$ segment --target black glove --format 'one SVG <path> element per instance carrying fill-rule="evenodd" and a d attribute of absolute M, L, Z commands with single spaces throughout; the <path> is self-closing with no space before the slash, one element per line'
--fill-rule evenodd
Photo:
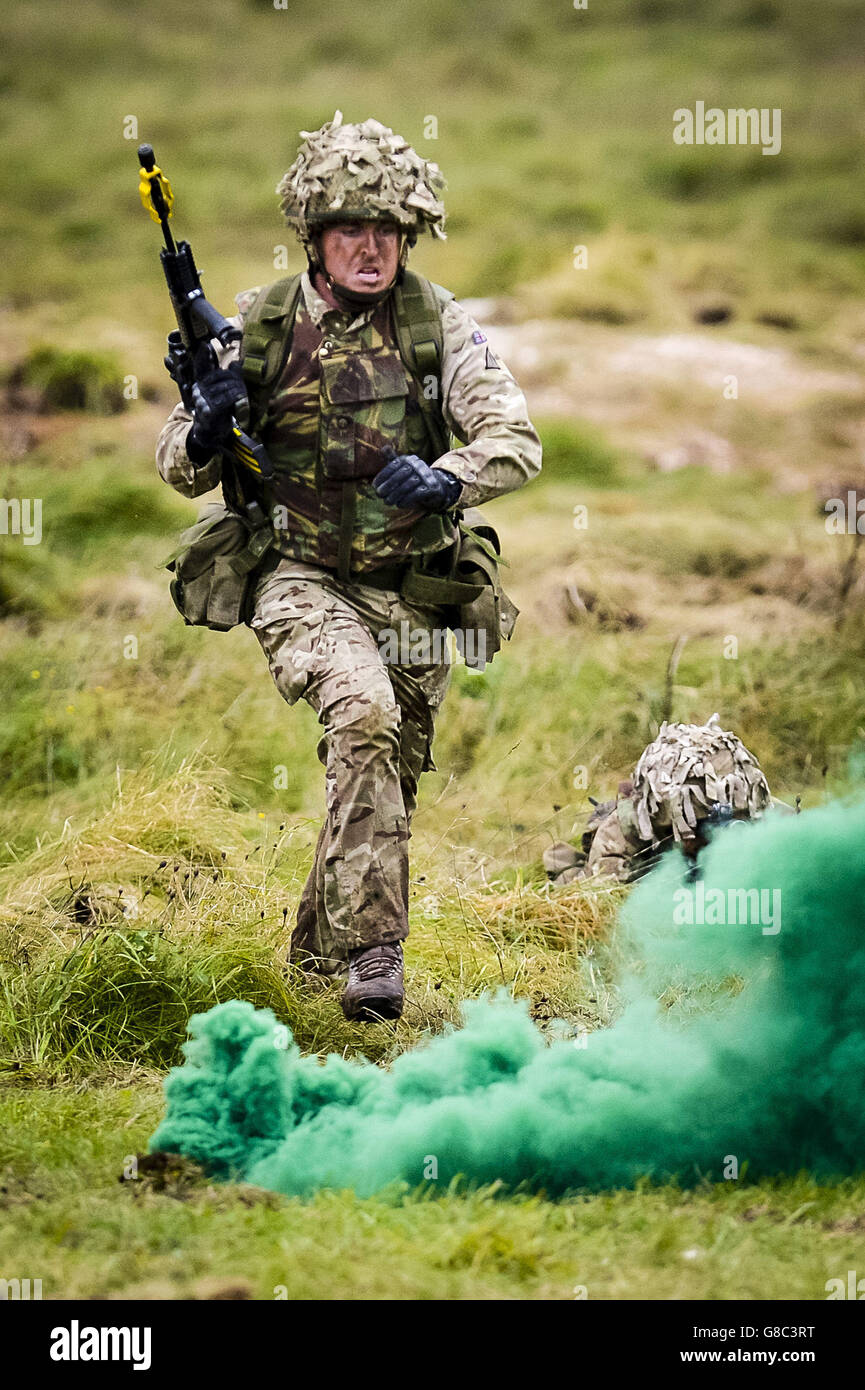
<path fill-rule="evenodd" d="M 408 508 L 419 507 L 431 512 L 444 512 L 454 506 L 462 491 L 462 483 L 446 470 L 433 468 L 416 455 L 400 455 L 389 459 L 374 479 L 374 487 L 381 498 L 390 505 Z"/>
<path fill-rule="evenodd" d="M 186 437 L 186 452 L 192 462 L 203 463 L 212 457 L 221 442 L 230 436 L 234 416 L 247 395 L 239 366 L 233 365 L 226 369 L 214 369 L 192 387 L 193 423 Z"/>

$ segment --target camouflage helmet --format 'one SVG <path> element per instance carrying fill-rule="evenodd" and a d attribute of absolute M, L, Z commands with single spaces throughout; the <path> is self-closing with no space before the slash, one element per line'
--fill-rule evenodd
<path fill-rule="evenodd" d="M 294 163 L 276 188 L 285 220 L 296 232 L 311 259 L 315 259 L 313 239 L 316 230 L 330 222 L 353 220 L 386 220 L 396 222 L 405 234 L 404 253 L 424 229 L 443 240 L 444 205 L 437 196 L 445 184 L 438 165 L 419 156 L 408 142 L 375 119 L 343 125 L 341 111 L 336 111 L 333 119 L 314 132 L 301 131 L 303 140 Z"/>
<path fill-rule="evenodd" d="M 639 834 L 646 842 L 658 842 L 672 834 L 677 842 L 693 840 L 699 822 L 707 819 L 716 807 L 728 806 L 734 818 L 756 819 L 771 805 L 772 800 L 766 779 L 757 761 L 735 734 L 722 730 L 717 713 L 704 725 L 663 723 L 656 739 L 643 751 L 634 773 L 633 814 Z"/>

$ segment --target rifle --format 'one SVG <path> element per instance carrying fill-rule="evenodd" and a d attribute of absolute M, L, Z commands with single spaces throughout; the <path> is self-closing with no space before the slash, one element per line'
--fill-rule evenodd
<path fill-rule="evenodd" d="M 190 245 L 186 240 L 175 243 L 168 221 L 172 215 L 174 196 L 167 178 L 156 164 L 151 145 L 143 144 L 138 149 L 141 201 L 153 220 L 160 224 L 165 244 L 160 251 L 160 259 L 178 328 L 169 333 L 165 366 L 178 387 L 185 407 L 192 412 L 192 387 L 219 364 L 212 342 L 215 338 L 224 348 L 241 340 L 242 332 L 226 320 L 205 297 Z M 264 481 L 273 476 L 272 465 L 263 446 L 243 431 L 234 417 L 231 433 L 219 448 L 224 464 L 230 464 L 230 482 L 223 468 L 223 487 L 229 481 L 225 500 L 241 510 L 257 509 L 258 504 L 247 500 L 244 493 L 241 469 L 247 469 Z M 238 497 L 231 496 L 231 482 L 235 487 Z M 237 404 L 245 403 L 245 396 L 239 395 Z"/>

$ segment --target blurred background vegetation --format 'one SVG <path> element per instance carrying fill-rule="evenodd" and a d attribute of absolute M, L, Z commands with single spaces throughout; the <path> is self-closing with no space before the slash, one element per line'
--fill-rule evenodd
<path fill-rule="evenodd" d="M 156 1271 L 174 1289 L 175 1218 L 141 1210 L 138 1226 L 119 1215 L 112 1164 L 151 1128 L 159 1100 L 140 1072 L 177 1059 L 188 1013 L 236 994 L 273 1006 L 307 1048 L 388 1057 L 457 1017 L 461 999 L 498 984 L 527 999 L 535 1020 L 593 1027 L 611 1017 L 610 971 L 595 971 L 619 897 L 609 890 L 550 890 L 539 863 L 546 844 L 579 835 L 590 795 L 610 795 L 665 717 L 704 720 L 716 710 L 761 758 L 775 794 L 807 805 L 861 790 L 865 769 L 865 604 L 858 537 L 827 535 L 822 500 L 863 486 L 865 309 L 864 9 L 853 0 L 591 0 L 584 11 L 563 0 L 434 0 L 275 6 L 266 0 L 150 1 L 132 7 L 82 0 L 73 7 L 18 5 L 6 14 L 0 69 L 0 392 L 0 498 L 42 498 L 42 542 L 0 534 L 0 1059 L 11 1086 L 32 1086 L 9 1110 L 25 1139 L 0 1151 L 45 1202 L 38 1267 L 87 1292 L 122 1289 Z M 191 239 L 209 296 L 227 312 L 237 291 L 274 279 L 274 248 L 288 244 L 290 269 L 302 262 L 279 218 L 274 190 L 299 140 L 340 108 L 348 121 L 375 115 L 440 163 L 448 181 L 448 242 L 418 246 L 413 264 L 467 299 L 525 389 L 546 446 L 542 479 L 491 507 L 511 561 L 506 583 L 523 611 L 512 644 L 483 675 L 456 668 L 414 828 L 408 1013 L 396 1030 L 347 1026 L 332 991 L 314 995 L 281 962 L 324 802 L 313 715 L 281 705 L 253 635 L 184 629 L 158 565 L 197 510 L 158 481 L 152 448 L 175 392 L 160 366 L 170 315 L 158 262 L 159 232 L 138 204 L 136 144 L 147 139 L 175 185 L 177 233 Z M 596 1286 L 619 1296 L 739 1296 L 745 1276 L 724 1245 L 717 1267 L 678 1268 L 678 1207 L 646 1246 L 645 1217 L 612 1241 Z M 578 1270 L 507 1255 L 528 1245 L 518 1211 L 501 1206 L 497 1217 L 466 1206 L 471 1289 L 554 1291 Z M 705 105 L 782 108 L 783 151 L 673 144 L 673 111 Z M 774 1224 L 746 1262 L 751 1297 L 788 1296 L 791 1258 L 805 1297 L 823 1286 L 818 1247 Z M 130 1085 L 105 1106 L 100 1148 L 78 1134 L 42 1168 L 43 1131 L 63 1136 L 72 1122 L 44 1081 L 81 1076 Z M 213 1243 L 206 1197 L 189 1211 L 189 1243 L 209 1268 Z M 420 1256 L 385 1244 L 408 1288 L 432 1288 Z M 57 1246 L 55 1222 L 104 1232 L 81 1254 Z M 94 1154 L 85 1194 L 69 1196 L 69 1176 L 82 1152 Z M 335 1197 L 327 1232 L 356 1229 Z M 24 1215 L 8 1236 L 17 1251 L 33 1234 Z M 793 1187 L 779 1202 L 798 1214 L 803 1194 Z M 264 1249 L 256 1227 L 242 1258 Z M 442 1203 L 453 1227 L 457 1198 Z"/>
<path fill-rule="evenodd" d="M 273 242 L 283 241 L 272 189 L 293 157 L 299 128 L 316 128 L 338 106 L 349 120 L 375 113 L 440 162 L 449 182 L 450 243 L 423 250 L 424 268 L 463 296 L 535 290 L 552 313 L 671 319 L 702 297 L 721 294 L 747 322 L 781 310 L 818 334 L 834 324 L 840 297 L 862 288 L 865 213 L 862 156 L 861 54 L 865 14 L 853 0 L 688 0 L 605 0 L 579 12 L 563 0 L 482 0 L 463 8 L 448 0 L 390 0 L 359 11 L 350 0 L 335 0 L 313 13 L 293 0 L 280 10 L 267 0 L 219 0 L 188 8 L 158 0 L 134 8 L 82 0 L 60 25 L 51 6 L 19 6 L 8 16 L 0 78 L 3 94 L 2 229 L 6 307 L 89 342 L 97 328 L 126 350 L 141 328 L 161 326 L 153 254 L 155 232 L 134 201 L 135 139 L 124 139 L 124 119 L 131 114 L 176 183 L 178 228 L 193 237 L 212 297 L 222 300 L 270 275 Z M 782 108 L 783 150 L 773 158 L 754 148 L 682 147 L 672 144 L 672 112 L 699 99 L 708 105 Z M 591 297 L 571 266 L 571 246 L 588 241 L 606 271 Z M 437 139 L 425 138 L 427 116 L 437 117 Z"/>
<path fill-rule="evenodd" d="M 0 536 L 3 669 L 0 758 L 7 794 L 0 812 L 0 861 L 13 859 L 75 818 L 101 811 L 117 773 L 168 747 L 182 760 L 201 748 L 227 770 L 238 816 L 321 814 L 312 716 L 282 709 L 248 631 L 217 636 L 182 628 L 157 565 L 194 508 L 158 482 L 151 450 L 174 389 L 161 370 L 162 336 L 171 324 L 158 263 L 159 232 L 138 205 L 135 146 L 147 138 L 175 184 L 177 232 L 192 239 L 210 297 L 227 309 L 239 289 L 273 278 L 274 247 L 288 243 L 291 266 L 301 259 L 278 219 L 274 188 L 305 130 L 342 109 L 347 120 L 377 114 L 440 163 L 448 179 L 449 241 L 416 249 L 415 264 L 472 301 L 525 387 L 546 443 L 543 479 L 493 508 L 509 545 L 511 586 L 524 611 L 514 643 L 483 676 L 458 670 L 436 746 L 440 772 L 427 780 L 417 832 L 487 877 L 538 864 L 540 850 L 628 769 L 663 717 L 706 718 L 715 709 L 758 751 L 779 794 L 811 801 L 856 781 L 862 762 L 862 599 L 856 538 L 827 536 L 819 497 L 862 473 L 865 202 L 860 52 L 865 16 L 855 0 L 699 0 L 609 0 L 580 11 L 561 2 L 387 3 L 363 9 L 339 0 L 316 12 L 254 0 L 224 0 L 185 9 L 163 0 L 130 10 L 85 0 L 60 25 L 51 7 L 19 7 L 9 16 L 2 65 L 2 316 L 0 359 L 6 403 L 1 494 L 43 498 L 43 543 Z M 672 111 L 695 104 L 782 108 L 783 150 L 674 145 Z M 720 390 L 731 362 L 742 389 L 732 401 Z M 677 671 L 666 668 L 678 637 L 688 639 Z M 588 529 L 574 530 L 574 506 L 588 507 Z M 587 246 L 588 268 L 574 269 L 574 246 Z M 123 396 L 131 373 L 139 395 Z"/>

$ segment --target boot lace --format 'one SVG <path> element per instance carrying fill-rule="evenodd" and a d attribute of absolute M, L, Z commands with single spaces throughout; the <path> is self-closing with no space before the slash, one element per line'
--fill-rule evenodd
<path fill-rule="evenodd" d="M 381 978 L 390 978 L 398 974 L 400 962 L 399 947 L 391 943 L 367 948 L 358 954 L 353 960 L 351 964 L 359 979 L 364 982 Z"/>

